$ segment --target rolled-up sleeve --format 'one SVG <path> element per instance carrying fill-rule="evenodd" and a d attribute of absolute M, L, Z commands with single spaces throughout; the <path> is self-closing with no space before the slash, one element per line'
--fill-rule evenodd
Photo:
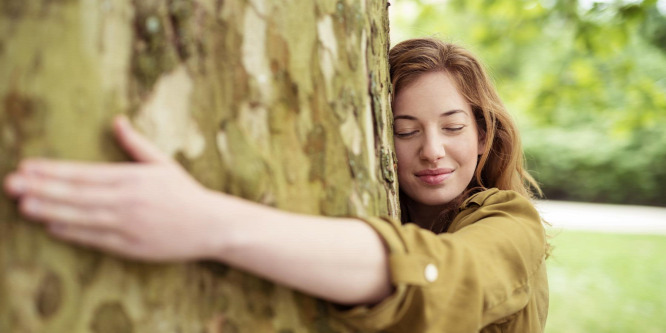
<path fill-rule="evenodd" d="M 494 189 L 479 193 L 467 200 L 446 234 L 437 234 L 413 224 L 402 225 L 395 221 L 377 218 L 364 219 L 382 238 L 390 251 L 389 258 L 391 277 L 395 290 L 393 294 L 378 304 L 371 306 L 359 306 L 343 311 L 335 311 L 338 317 L 359 329 L 374 331 L 382 330 L 400 332 L 476 332 L 485 326 L 515 313 L 525 307 L 530 298 L 530 280 L 539 269 L 544 259 L 546 245 L 544 229 L 540 217 L 529 200 L 512 191 L 501 191 Z"/>

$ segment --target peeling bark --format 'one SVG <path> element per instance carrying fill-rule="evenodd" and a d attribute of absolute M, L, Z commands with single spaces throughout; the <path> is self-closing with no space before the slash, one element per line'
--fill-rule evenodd
<path fill-rule="evenodd" d="M 0 4 L 0 176 L 15 168 L 21 157 L 38 156 L 94 161 L 118 161 L 126 158 L 109 135 L 108 128 L 112 115 L 127 113 L 141 131 L 182 164 L 205 186 L 293 212 L 339 216 L 398 215 L 389 114 L 388 47 L 388 21 L 385 1 L 361 0 L 220 1 L 206 0 L 86 0 L 36 1 L 2 0 Z M 349 332 L 343 324 L 330 319 L 319 301 L 217 263 L 207 262 L 161 265 L 127 261 L 51 239 L 39 226 L 19 219 L 15 203 L 0 195 L 0 332 Z"/>

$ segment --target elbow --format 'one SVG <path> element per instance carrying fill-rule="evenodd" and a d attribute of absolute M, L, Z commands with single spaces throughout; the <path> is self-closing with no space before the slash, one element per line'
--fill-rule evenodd
<path fill-rule="evenodd" d="M 395 289 L 391 281 L 388 262 L 384 262 L 384 264 L 376 265 L 376 267 L 362 271 L 358 271 L 356 275 L 348 277 L 348 287 L 343 291 L 335 295 L 331 301 L 339 304 L 348 306 L 357 305 L 370 305 L 379 303 L 391 295 L 392 295 Z"/>

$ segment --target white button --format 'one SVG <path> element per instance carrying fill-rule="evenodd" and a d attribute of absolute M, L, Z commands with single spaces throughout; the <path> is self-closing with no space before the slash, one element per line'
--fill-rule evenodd
<path fill-rule="evenodd" d="M 425 273 L 425 279 L 429 282 L 433 282 L 437 279 L 438 275 L 438 271 L 437 267 L 433 264 L 428 264 L 425 268 L 424 275 Z"/>

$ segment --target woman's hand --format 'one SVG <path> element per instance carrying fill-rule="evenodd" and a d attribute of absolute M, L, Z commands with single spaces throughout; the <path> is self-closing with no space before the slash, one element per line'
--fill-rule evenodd
<path fill-rule="evenodd" d="M 215 246 L 221 239 L 222 226 L 212 213 L 220 209 L 220 195 L 215 195 L 196 182 L 173 160 L 159 151 L 156 147 L 132 128 L 126 118 L 120 116 L 114 120 L 114 132 L 119 142 L 139 163 L 84 163 L 34 159 L 24 160 L 17 170 L 5 179 L 5 190 L 9 195 L 18 199 L 21 213 L 31 219 L 45 223 L 49 231 L 57 238 L 97 248 L 131 258 L 160 261 L 195 259 L 206 257 L 217 250 Z"/>

